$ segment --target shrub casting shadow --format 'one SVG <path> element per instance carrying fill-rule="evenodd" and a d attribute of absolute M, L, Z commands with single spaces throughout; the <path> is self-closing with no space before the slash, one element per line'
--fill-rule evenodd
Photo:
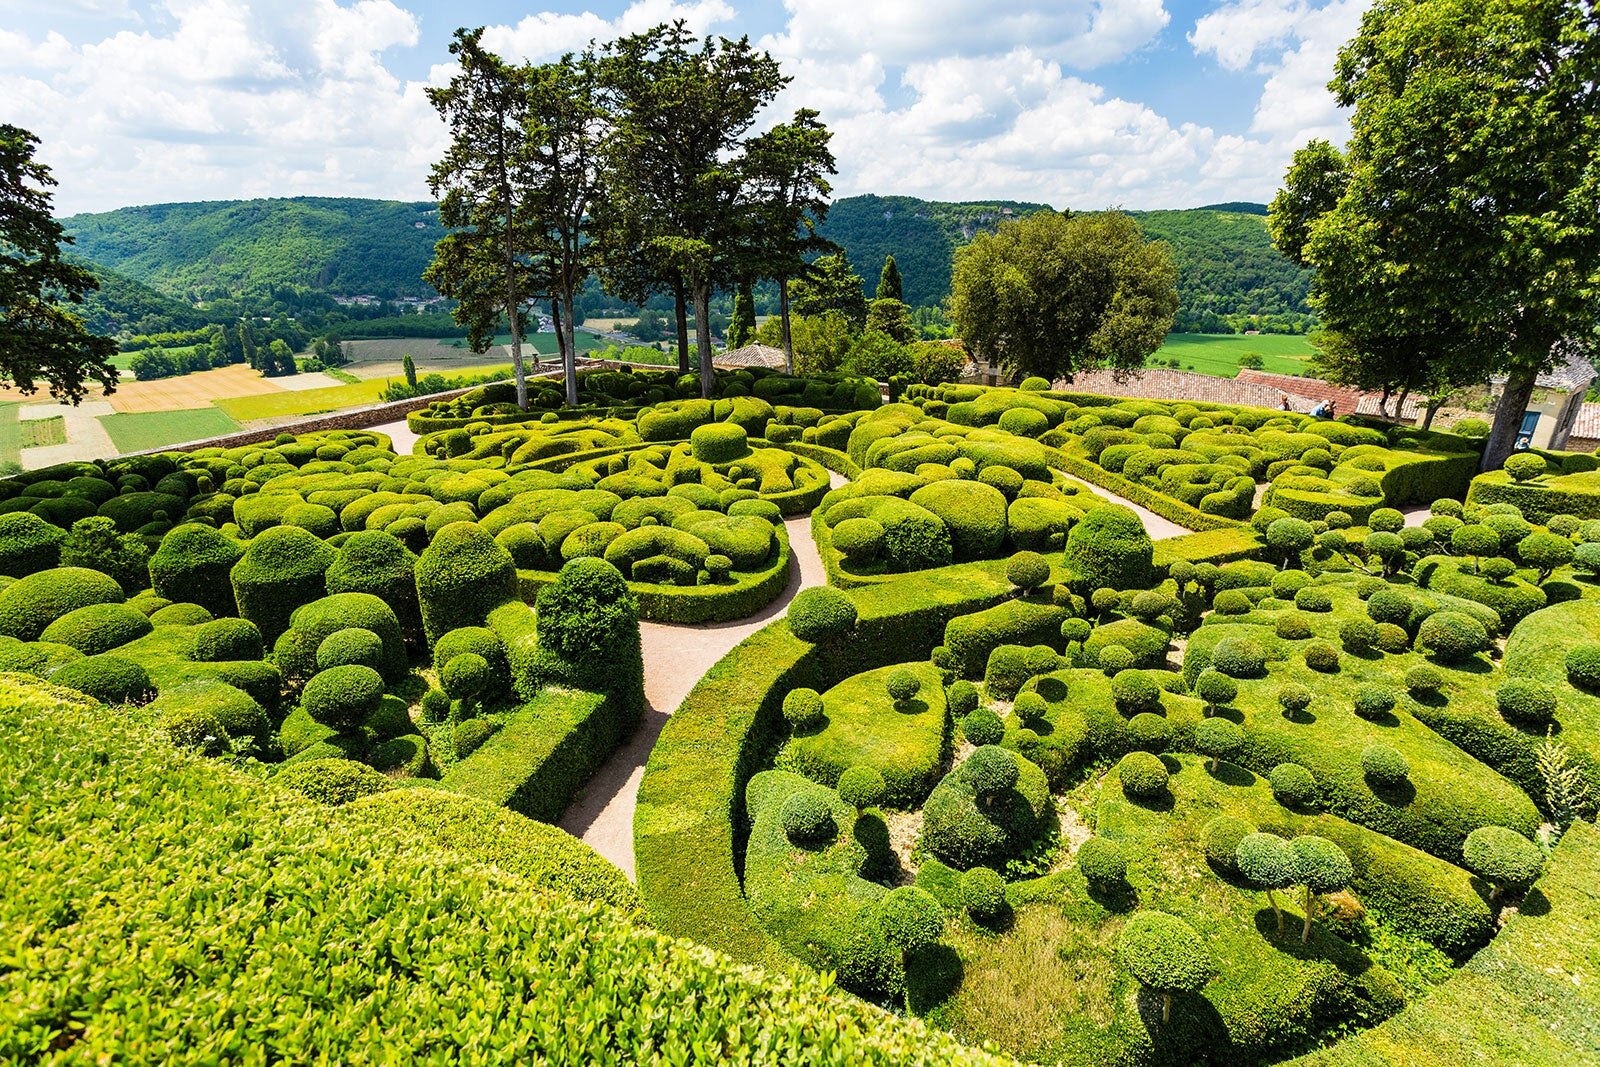
<path fill-rule="evenodd" d="M 1051 676 L 1043 676 L 1038 679 L 1035 685 L 1035 692 L 1048 703 L 1053 704 L 1059 703 L 1067 699 L 1069 694 L 1069 688 L 1066 682 L 1061 679 Z"/>
<path fill-rule="evenodd" d="M 943 1003 L 958 989 L 964 977 L 964 966 L 958 953 L 949 945 L 938 943 L 918 950 L 908 956 L 906 968 L 907 1003 L 913 1014 L 922 1015 Z"/>
<path fill-rule="evenodd" d="M 909 700 L 901 702 L 893 702 L 892 706 L 897 713 L 907 715 L 919 714 L 929 710 L 929 705 L 926 701 L 919 698 L 914 697 Z"/>
<path fill-rule="evenodd" d="M 1170 790 L 1164 790 L 1160 795 L 1153 797 L 1146 797 L 1136 796 L 1130 793 L 1124 788 L 1124 798 L 1136 806 L 1153 812 L 1168 813 L 1174 810 L 1175 802 Z"/>
<path fill-rule="evenodd" d="M 1415 785 L 1408 780 L 1389 786 L 1373 783 L 1370 779 L 1366 779 L 1366 783 L 1375 796 L 1387 804 L 1399 807 L 1408 806 L 1415 801 L 1417 793 Z"/>
<path fill-rule="evenodd" d="M 1208 1053 L 1207 1062 L 1222 1063 L 1242 1062 L 1225 1023 L 1214 1005 L 1202 994 L 1181 994 L 1173 997 L 1170 1021 L 1162 1022 L 1162 996 L 1158 993 L 1141 988 L 1136 997 L 1137 1011 L 1153 1048 L 1149 1063 L 1194 1063 L 1196 1050 L 1203 1049 Z"/>
<path fill-rule="evenodd" d="M 874 873 L 883 878 L 896 874 L 900 868 L 899 860 L 891 846 L 888 828 L 884 819 L 875 811 L 862 812 L 855 821 L 852 837 L 868 854 L 868 868 L 873 874 L 866 875 L 872 881 Z"/>
<path fill-rule="evenodd" d="M 1239 765 L 1225 761 L 1220 761 L 1216 769 L 1212 771 L 1207 760 L 1207 773 L 1215 780 L 1228 786 L 1248 787 L 1254 785 L 1258 780 L 1257 776 L 1246 768 Z"/>
<path fill-rule="evenodd" d="M 1138 905 L 1138 897 L 1137 890 L 1124 880 L 1114 885 L 1103 885 L 1086 879 L 1086 894 L 1095 903 L 1109 912 L 1120 913 L 1134 910 Z"/>

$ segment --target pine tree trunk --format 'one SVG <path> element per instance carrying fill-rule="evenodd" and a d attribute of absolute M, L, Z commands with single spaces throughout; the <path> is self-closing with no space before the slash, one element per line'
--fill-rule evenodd
<path fill-rule="evenodd" d="M 789 278 L 783 277 L 779 281 L 781 344 L 785 358 L 786 372 L 793 375 L 795 364 L 792 338 L 789 300 Z"/>
<path fill-rule="evenodd" d="M 559 297 L 553 297 L 551 301 L 552 323 L 558 346 L 558 359 L 564 363 L 565 355 L 565 334 L 562 328 L 563 320 Z M 538 363 L 542 371 L 542 359 Z"/>
<path fill-rule="evenodd" d="M 690 367 L 687 316 L 687 295 L 685 286 L 681 276 L 674 278 L 673 285 L 675 304 L 675 318 L 678 346 L 678 365 L 680 374 L 688 374 Z"/>
<path fill-rule="evenodd" d="M 696 345 L 698 356 L 701 384 L 701 394 L 703 399 L 711 399 L 714 394 L 715 381 L 712 363 L 712 348 L 710 331 L 708 327 L 709 317 L 710 280 L 701 280 L 696 283 L 694 291 L 694 301 L 696 321 Z"/>
<path fill-rule="evenodd" d="M 1537 368 L 1519 367 L 1511 372 L 1502 389 L 1491 432 L 1484 451 L 1480 469 L 1486 471 L 1499 469 L 1513 450 L 1523 417 L 1536 384 L 1538 373 Z"/>

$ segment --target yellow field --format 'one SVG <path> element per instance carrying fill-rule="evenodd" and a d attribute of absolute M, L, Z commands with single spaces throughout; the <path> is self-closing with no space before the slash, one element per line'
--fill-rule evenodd
<path fill-rule="evenodd" d="M 382 380 L 369 380 L 357 383 L 321 389 L 294 391 L 277 391 L 267 395 L 242 396 L 215 400 L 215 406 L 240 423 L 253 420 L 317 414 L 378 403 L 386 383 Z"/>

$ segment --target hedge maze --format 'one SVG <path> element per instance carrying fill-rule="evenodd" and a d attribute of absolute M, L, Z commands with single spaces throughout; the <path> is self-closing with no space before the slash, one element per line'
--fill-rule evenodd
<path fill-rule="evenodd" d="M 51 1063 L 85 1055 L 168 1063 L 183 1020 L 204 1009 L 231 1021 L 200 1062 L 254 1047 L 284 1058 L 376 1056 L 359 989 L 444 998 L 460 972 L 477 1003 L 535 1004 L 538 966 L 555 968 L 562 1024 L 537 1030 L 542 1053 L 606 1059 L 582 1035 L 612 1031 L 620 1047 L 791 1062 L 982 1062 L 1001 1057 L 1091 1064 L 1512 1062 L 1593 1063 L 1600 782 L 1600 495 L 1592 457 L 1529 453 L 1476 477 L 1476 443 L 1455 436 L 1281 412 L 1022 389 L 911 386 L 884 403 L 874 382 L 741 371 L 720 376 L 713 401 L 670 372 L 590 372 L 575 412 L 538 386 L 527 414 L 496 384 L 411 416 L 419 444 L 406 456 L 370 430 L 283 435 L 269 444 L 71 464 L 0 481 L 0 712 L 16 802 L 48 817 L 5 821 L 5 868 L 30 889 L 0 908 L 0 982 L 13 989 L 0 1057 Z M 635 886 L 587 847 L 550 826 L 639 721 L 645 705 L 640 620 L 691 625 L 747 618 L 787 594 L 801 540 L 814 541 L 828 577 L 716 664 L 665 726 L 638 789 Z M 330 902 L 321 936 L 384 943 L 386 959 L 338 950 L 296 965 L 334 981 L 327 1032 L 274 1029 L 249 1005 L 256 966 L 289 996 L 290 900 Z M 251 948 L 227 941 L 175 981 L 122 956 L 125 926 L 177 947 L 211 935 L 155 888 L 160 879 L 192 896 L 228 892 L 265 936 Z M 447 1033 L 406 1011 L 388 1052 L 490 1062 L 533 1032 L 495 1013 Z M 93 854 L 61 860 L 61 844 L 84 819 L 119 821 Z M 154 882 L 130 875 L 144 833 L 171 839 Z M 792 978 L 761 978 L 662 938 L 685 937 Z M 365 907 L 401 924 L 388 934 L 337 933 Z M 1152 541 L 1131 503 L 1196 532 Z M 116 986 L 158 997 L 146 1017 L 127 1022 Z M 587 938 L 610 993 L 568 959 Z M 704 1010 L 650 1014 L 691 987 Z M 270 889 L 288 871 L 303 871 L 316 889 Z M 159 799 L 114 810 L 113 787 Z"/>

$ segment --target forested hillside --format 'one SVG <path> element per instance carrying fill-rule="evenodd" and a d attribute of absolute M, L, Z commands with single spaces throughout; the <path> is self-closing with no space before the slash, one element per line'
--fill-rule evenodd
<path fill-rule="evenodd" d="M 205 298 L 286 286 L 304 287 L 338 295 L 372 294 L 381 297 L 437 295 L 420 278 L 441 233 L 433 204 L 356 199 L 298 198 L 286 199 L 171 204 L 125 208 L 105 213 L 73 216 L 62 221 L 76 242 L 75 253 L 163 292 Z"/>

